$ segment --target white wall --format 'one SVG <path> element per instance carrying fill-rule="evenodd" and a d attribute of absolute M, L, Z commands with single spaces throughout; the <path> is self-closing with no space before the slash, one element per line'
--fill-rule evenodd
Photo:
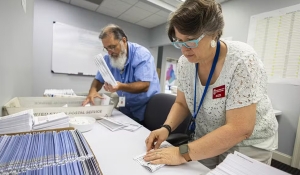
<path fill-rule="evenodd" d="M 166 29 L 167 25 L 168 24 L 162 24 L 156 27 L 151 29 L 150 34 L 150 39 L 151 37 L 150 44 L 151 47 L 158 46 L 170 45 L 170 41 L 168 37 Z"/>
<path fill-rule="evenodd" d="M 299 86 L 279 84 L 269 84 L 268 87 L 268 93 L 273 105 L 274 109 L 282 110 L 283 114 L 281 116 L 277 116 L 277 117 L 279 124 L 279 147 L 278 151 L 279 151 L 288 155 L 292 156 L 295 140 L 297 130 L 297 126 L 300 114 L 300 88 Z"/>
<path fill-rule="evenodd" d="M 149 50 L 154 58 L 155 67 L 157 64 L 158 50 L 158 47 L 150 47 Z"/>
<path fill-rule="evenodd" d="M 77 27 L 93 31 L 100 32 L 101 29 L 108 24 L 113 23 L 118 25 L 123 28 L 129 39 L 129 41 L 138 43 L 148 48 L 149 48 L 149 29 L 136 25 L 132 24 L 110 17 L 94 12 L 58 1 L 54 0 L 39 0 L 34 3 L 35 8 L 34 11 L 34 37 L 33 43 L 34 47 L 33 54 L 33 96 L 41 96 L 46 88 L 55 88 L 59 89 L 66 88 L 71 88 L 76 92 L 88 92 L 90 86 L 93 79 L 93 77 L 89 77 L 73 75 L 59 74 L 55 74 L 51 73 L 52 36 L 53 21 L 61 22 L 67 24 Z M 155 49 L 151 51 L 155 54 Z"/>
<path fill-rule="evenodd" d="M 21 0 L 0 0 L 0 22 L 1 20 L 0 33 L 1 38 L 0 41 L 0 105 L 2 106 L 7 102 L 14 97 L 21 96 L 32 96 L 32 71 L 33 27 L 33 22 L 34 0 L 27 0 L 26 13 L 25 13 L 21 4 Z M 1 110 L 0 115 L 2 117 L 2 112 Z"/>
<path fill-rule="evenodd" d="M 299 0 L 288 0 L 284 1 L 280 0 L 231 0 L 227 2 L 222 4 L 224 18 L 225 20 L 225 26 L 223 34 L 223 37 L 226 37 L 233 36 L 233 40 L 247 42 L 248 30 L 249 28 L 250 16 L 259 14 L 261 13 L 279 9 L 294 5 L 299 4 L 300 2 Z"/>
<path fill-rule="evenodd" d="M 282 111 L 283 112 L 282 116 L 277 117 L 279 122 L 279 147 L 278 151 L 286 154 L 292 156 L 298 120 L 300 113 L 300 86 L 289 85 L 279 84 L 268 84 L 268 94 L 272 101 L 274 108 Z M 257 14 L 274 10 L 298 4 L 300 3 L 300 0 L 288 0 L 284 1 L 280 0 L 231 0 L 227 2 L 222 4 L 224 18 L 225 20 L 225 26 L 224 30 L 223 37 L 233 37 L 233 40 L 239 40 L 237 41 L 247 42 L 249 22 L 250 22 L 250 17 Z M 151 46 L 156 46 L 165 45 L 170 43 L 166 33 L 166 23 L 151 30 L 151 37 L 152 39 L 150 43 Z M 170 51 L 164 49 L 164 54 L 168 55 Z"/>

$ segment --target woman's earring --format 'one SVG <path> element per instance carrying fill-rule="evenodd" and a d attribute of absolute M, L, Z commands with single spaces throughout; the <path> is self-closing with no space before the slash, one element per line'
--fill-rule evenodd
<path fill-rule="evenodd" d="M 212 48 L 216 47 L 216 41 L 215 40 L 211 40 L 211 47 L 214 47 Z"/>

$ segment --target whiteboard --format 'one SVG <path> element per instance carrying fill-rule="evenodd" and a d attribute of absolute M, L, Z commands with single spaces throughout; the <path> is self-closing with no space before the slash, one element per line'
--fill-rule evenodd
<path fill-rule="evenodd" d="M 61 73 L 83 75 L 89 75 L 91 76 L 96 75 L 98 69 L 95 64 L 94 59 L 97 54 L 102 53 L 104 56 L 102 43 L 99 37 L 99 33 L 75 27 L 65 24 L 57 22 L 53 22 L 53 36 L 52 59 L 52 73 Z"/>
<path fill-rule="evenodd" d="M 274 83 L 287 84 L 300 85 L 300 15 L 300 4 L 280 9 L 264 13 L 252 16 L 251 15 L 248 37 L 248 44 L 252 45 L 255 50 L 257 51 L 258 55 L 262 60 L 266 71 L 268 76 L 268 83 Z"/>

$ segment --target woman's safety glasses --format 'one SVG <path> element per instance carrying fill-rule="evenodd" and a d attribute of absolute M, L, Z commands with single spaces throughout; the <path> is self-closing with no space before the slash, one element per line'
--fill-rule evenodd
<path fill-rule="evenodd" d="M 200 41 L 205 36 L 203 33 L 198 39 L 186 41 L 187 42 L 183 42 L 177 41 L 171 43 L 173 44 L 175 48 L 180 49 L 184 46 L 187 48 L 195 48 L 199 45 L 198 44 Z"/>

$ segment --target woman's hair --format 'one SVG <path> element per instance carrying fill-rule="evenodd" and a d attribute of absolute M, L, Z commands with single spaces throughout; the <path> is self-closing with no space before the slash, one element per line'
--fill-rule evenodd
<path fill-rule="evenodd" d="M 120 40 L 124 37 L 125 37 L 127 42 L 128 40 L 128 39 L 124 31 L 118 26 L 114 24 L 110 24 L 108 25 L 102 29 L 101 34 L 100 32 L 99 38 L 102 39 L 106 38 L 108 35 L 108 34 L 112 33 L 114 35 L 114 39 L 119 40 Z"/>
<path fill-rule="evenodd" d="M 172 42 L 176 40 L 175 33 L 175 27 L 182 35 L 196 36 L 202 34 L 209 35 L 213 35 L 217 34 L 216 39 L 219 40 L 222 34 L 222 31 L 224 27 L 224 21 L 222 13 L 222 9 L 219 3 L 216 3 L 215 0 L 186 0 L 177 10 L 170 15 L 167 29 L 169 38 Z"/>

